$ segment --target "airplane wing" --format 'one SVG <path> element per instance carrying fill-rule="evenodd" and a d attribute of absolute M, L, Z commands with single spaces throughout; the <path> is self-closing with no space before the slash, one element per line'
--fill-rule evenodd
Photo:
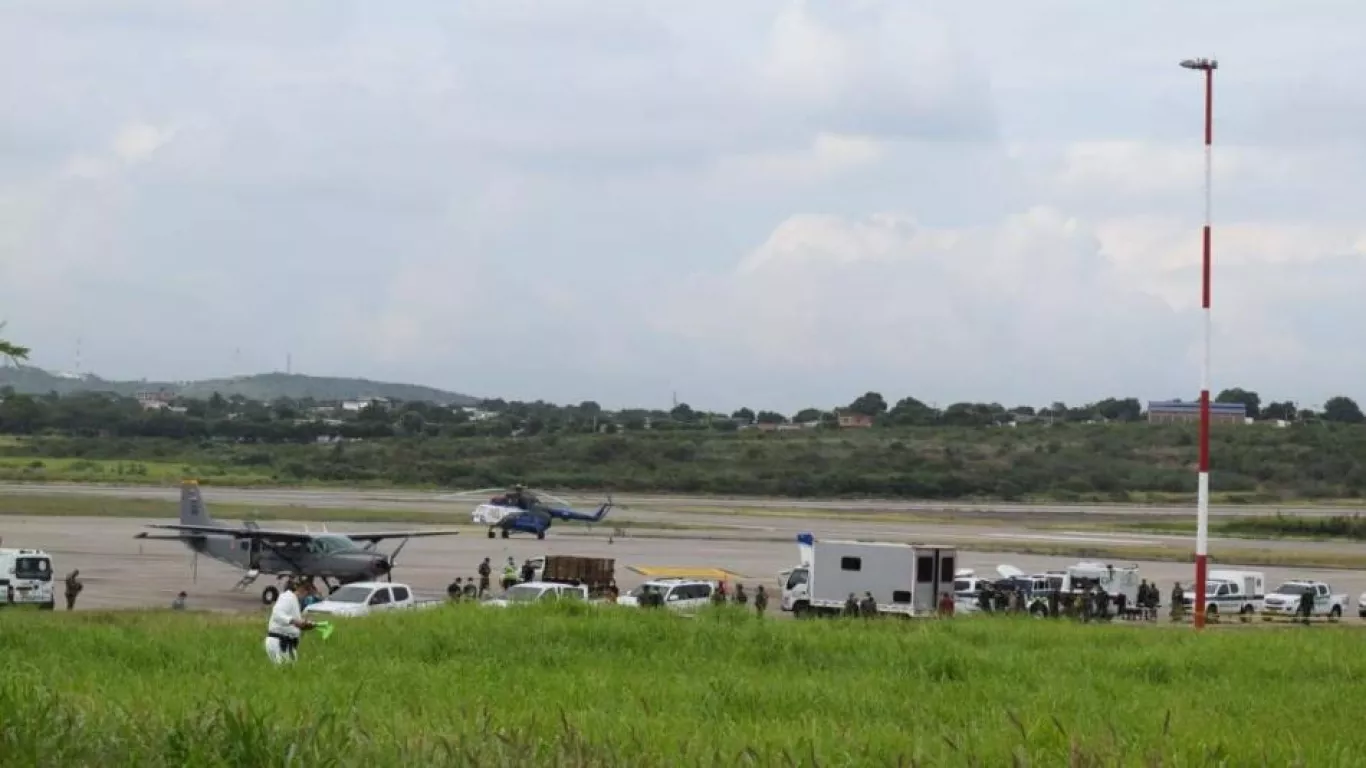
<path fill-rule="evenodd" d="M 149 527 L 180 531 L 186 533 L 202 535 L 217 535 L 230 536 L 241 539 L 273 540 L 283 542 L 307 542 L 312 540 L 316 534 L 294 531 L 276 530 L 205 525 L 167 524 L 149 524 Z"/>
<path fill-rule="evenodd" d="M 364 533 L 334 532 L 340 535 L 356 541 L 363 541 L 378 542 L 386 539 L 397 538 L 415 538 L 451 535 L 458 535 L 461 531 L 451 530 L 415 530 L 407 531 L 369 532 Z"/>
<path fill-rule="evenodd" d="M 231 536 L 238 539 L 251 539 L 284 543 L 297 542 L 306 543 L 323 534 L 316 532 L 306 532 L 269 529 L 205 525 L 169 524 L 150 524 L 149 527 L 179 531 L 200 536 L 211 535 Z M 325 534 L 341 536 L 357 541 L 379 542 L 386 539 L 401 538 L 415 538 L 435 536 L 458 535 L 461 531 L 451 530 L 411 530 L 356 533 L 329 531 Z"/>

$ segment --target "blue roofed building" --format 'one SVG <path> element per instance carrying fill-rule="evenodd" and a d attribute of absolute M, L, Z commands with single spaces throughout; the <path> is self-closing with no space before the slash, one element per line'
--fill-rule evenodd
<path fill-rule="evenodd" d="M 1147 411 L 1147 420 L 1151 423 L 1198 423 L 1200 415 L 1200 405 L 1198 401 L 1189 402 L 1178 400 L 1170 401 L 1149 401 Z M 1246 407 L 1245 403 L 1222 403 L 1210 402 L 1210 423 L 1245 424 L 1247 419 Z"/>

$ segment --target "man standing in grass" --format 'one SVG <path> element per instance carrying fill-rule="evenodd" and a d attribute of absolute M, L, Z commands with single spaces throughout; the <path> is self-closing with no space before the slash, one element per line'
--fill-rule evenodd
<path fill-rule="evenodd" d="M 762 584 L 758 586 L 755 596 L 755 600 L 754 604 L 758 617 L 762 618 L 768 603 L 768 596 L 765 588 Z"/>
<path fill-rule="evenodd" d="M 277 598 L 271 612 L 265 644 L 266 651 L 271 661 L 277 665 L 295 661 L 302 631 L 315 628 L 315 623 L 302 618 L 301 601 L 314 592 L 312 582 L 307 579 L 299 579 L 290 585 L 290 589 Z"/>

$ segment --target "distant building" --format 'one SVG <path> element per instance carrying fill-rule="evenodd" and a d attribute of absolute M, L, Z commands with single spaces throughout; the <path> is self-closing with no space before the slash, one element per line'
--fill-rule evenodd
<path fill-rule="evenodd" d="M 1191 422 L 1198 423 L 1200 416 L 1200 402 L 1175 401 L 1149 401 L 1148 406 L 1148 415 L 1147 420 L 1151 423 L 1184 423 Z M 1247 423 L 1246 405 L 1242 403 L 1220 403 L 1210 402 L 1210 423 L 1241 424 Z"/>
<path fill-rule="evenodd" d="M 842 412 L 838 414 L 838 424 L 840 428 L 869 428 L 873 426 L 873 417 L 868 415 L 850 412 Z"/>
<path fill-rule="evenodd" d="M 175 395 L 164 390 L 154 391 L 141 391 L 136 393 L 136 398 L 144 409 L 165 409 L 173 400 Z"/>
<path fill-rule="evenodd" d="M 344 411 L 353 412 L 358 412 L 372 404 L 378 407 L 387 407 L 389 403 L 388 399 L 380 397 L 373 397 L 342 401 L 340 406 Z"/>

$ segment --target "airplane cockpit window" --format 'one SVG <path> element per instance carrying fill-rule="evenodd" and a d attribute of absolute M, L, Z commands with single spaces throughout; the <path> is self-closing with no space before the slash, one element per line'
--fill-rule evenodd
<path fill-rule="evenodd" d="M 355 543 L 347 537 L 338 535 L 321 535 L 314 538 L 310 543 L 309 550 L 318 554 L 331 554 L 348 551 L 352 551 L 358 549 Z"/>

